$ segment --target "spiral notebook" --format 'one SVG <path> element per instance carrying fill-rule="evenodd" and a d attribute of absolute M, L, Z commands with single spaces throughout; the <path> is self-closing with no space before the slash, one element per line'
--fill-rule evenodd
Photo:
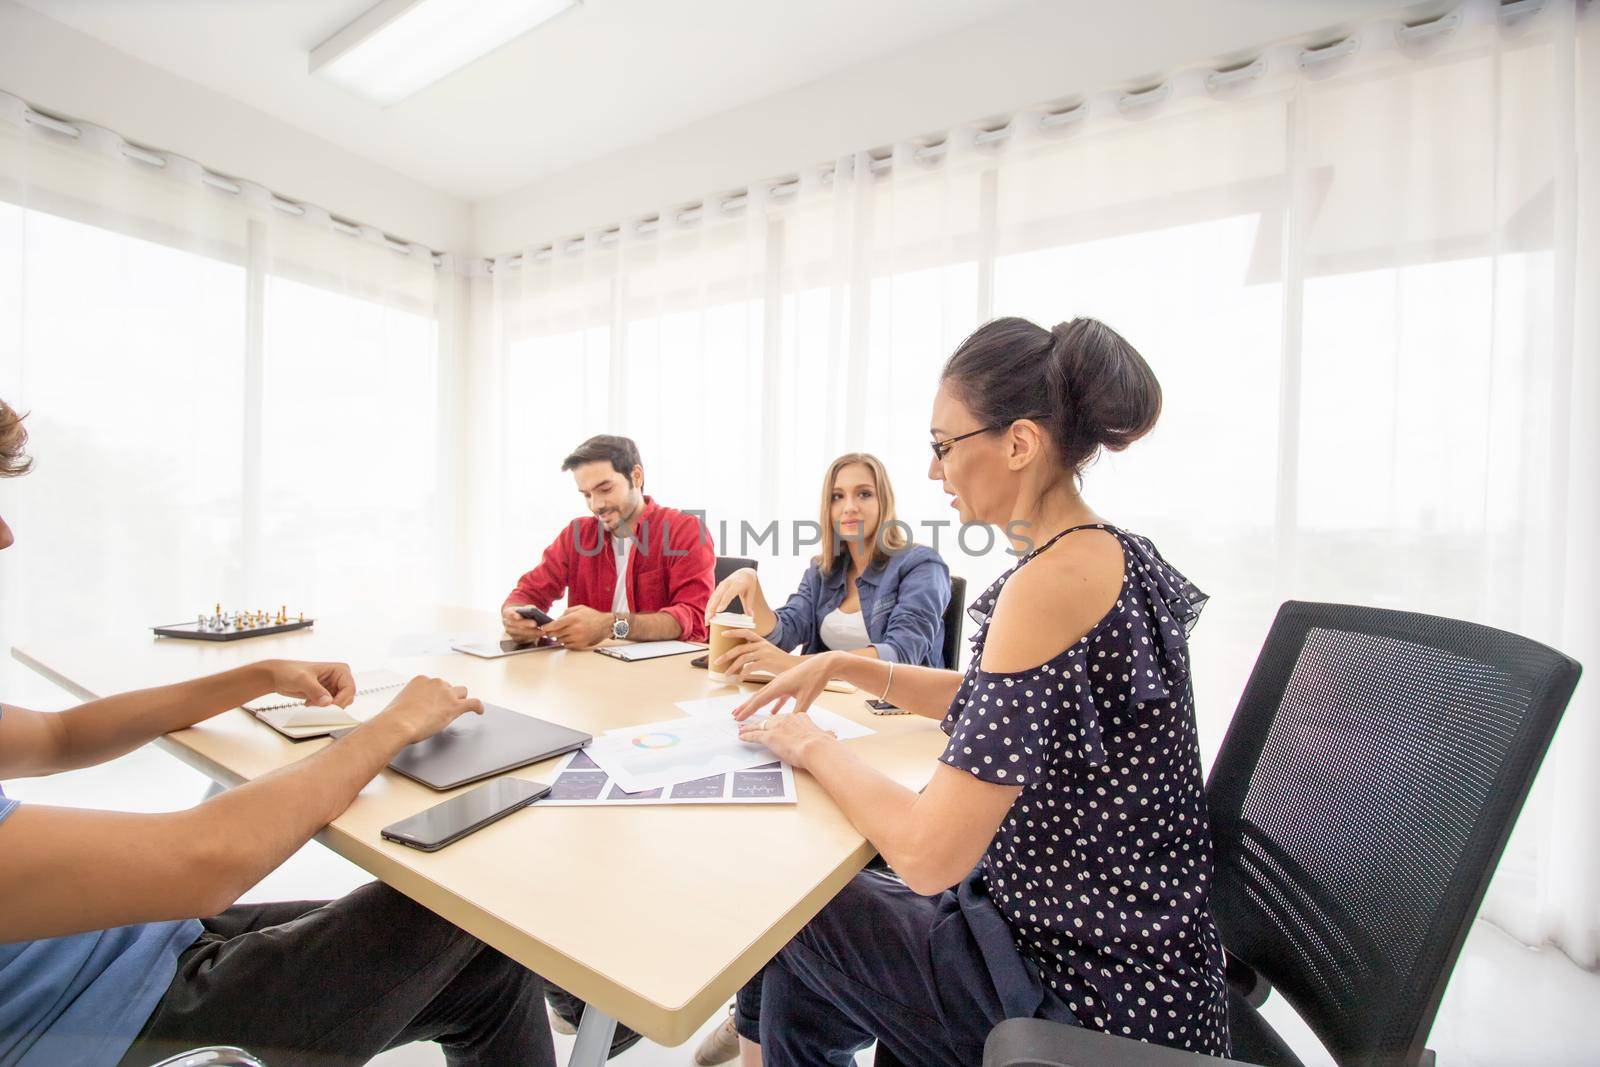
<path fill-rule="evenodd" d="M 375 669 L 356 672 L 357 696 L 348 709 L 332 705 L 321 707 L 308 706 L 301 701 L 272 694 L 246 702 L 242 707 L 260 721 L 292 740 L 301 740 L 328 735 L 337 730 L 351 728 L 380 711 L 406 682 L 405 678 L 391 670 Z"/>

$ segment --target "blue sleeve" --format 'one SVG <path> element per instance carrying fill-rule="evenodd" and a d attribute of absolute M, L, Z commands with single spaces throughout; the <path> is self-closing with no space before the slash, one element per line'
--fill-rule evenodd
<path fill-rule="evenodd" d="M 775 611 L 777 622 L 773 630 L 765 636 L 770 643 L 787 652 L 798 646 L 809 646 L 819 633 L 818 605 L 821 587 L 819 564 L 813 562 L 803 577 L 799 587 L 786 603 Z"/>
<path fill-rule="evenodd" d="M 923 557 L 911 563 L 900 576 L 897 599 L 889 614 L 882 637 L 873 643 L 879 657 L 883 661 L 950 667 L 941 663 L 943 638 L 943 615 L 949 603 L 951 589 L 948 566 L 931 548 Z"/>

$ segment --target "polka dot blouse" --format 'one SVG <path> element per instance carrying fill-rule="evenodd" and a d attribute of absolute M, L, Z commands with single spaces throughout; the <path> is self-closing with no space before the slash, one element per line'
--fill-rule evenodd
<path fill-rule="evenodd" d="M 1115 535 L 1124 550 L 1124 582 L 1117 604 L 1085 637 L 1039 667 L 1011 674 L 982 671 L 980 665 L 990 617 L 1006 580 L 1070 530 L 1031 552 L 973 603 L 969 610 L 978 625 L 970 666 L 941 728 L 951 737 L 941 760 L 982 780 L 1023 788 L 979 865 L 991 898 L 1008 922 L 1019 950 L 1085 1027 L 1215 1055 L 1229 1053 L 1221 947 L 1207 904 L 1213 869 L 1194 713 L 1187 636 L 1207 598 L 1165 562 L 1149 541 L 1109 526 L 1094 526 Z"/>

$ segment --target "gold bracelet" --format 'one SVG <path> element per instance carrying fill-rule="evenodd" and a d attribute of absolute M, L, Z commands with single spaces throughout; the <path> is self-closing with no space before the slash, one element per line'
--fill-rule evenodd
<path fill-rule="evenodd" d="M 889 674 L 886 686 L 879 700 L 887 704 L 889 691 L 892 687 L 893 677 L 896 661 L 889 661 Z"/>

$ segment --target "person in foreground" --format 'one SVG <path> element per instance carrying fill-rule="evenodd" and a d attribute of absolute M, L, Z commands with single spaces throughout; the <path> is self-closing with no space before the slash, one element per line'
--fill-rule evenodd
<path fill-rule="evenodd" d="M 1099 322 L 1082 318 L 1047 330 L 1018 318 L 983 325 L 946 363 L 933 411 L 931 478 L 941 480 L 962 520 L 1004 525 L 1021 560 L 976 600 L 972 663 L 964 674 L 825 652 L 786 671 L 735 711 L 742 732 L 814 776 L 899 875 L 859 874 L 739 995 L 734 1020 L 746 1064 L 843 1065 L 875 1039 L 877 1064 L 955 1065 L 980 1063 L 986 1034 L 1005 1017 L 1043 1017 L 1213 1055 L 1229 1052 L 1222 954 L 1207 902 L 1213 871 L 1193 708 L 1188 634 L 1206 598 L 1143 538 L 1101 521 L 1078 493 L 1078 474 L 1100 449 L 1122 449 L 1151 429 L 1160 411 L 1160 387 L 1146 363 L 1121 337 Z M 803 714 L 758 716 L 765 708 L 806 710 L 831 678 L 841 678 L 940 722 L 949 740 L 927 789 L 919 795 L 879 775 Z"/>
<path fill-rule="evenodd" d="M 713 585 L 715 557 L 702 523 L 690 515 L 659 504 L 643 492 L 644 474 L 637 445 L 627 437 L 600 435 L 588 439 L 563 461 L 562 470 L 570 472 L 592 516 L 573 521 L 546 549 L 539 564 L 521 577 L 500 608 L 506 634 L 524 643 L 550 636 L 567 648 L 588 649 L 610 639 L 703 641 L 706 635 L 705 606 Z M 546 626 L 520 616 L 515 608 L 528 605 L 543 611 L 564 594 L 568 600 L 567 611 Z"/>
<path fill-rule="evenodd" d="M 555 1064 L 553 1044 L 541 1003 L 544 983 L 529 971 L 380 883 L 369 884 L 336 901 L 230 905 L 340 814 L 401 748 L 434 734 L 464 713 L 481 712 L 480 702 L 440 679 L 417 677 L 378 716 L 304 759 L 182 812 L 135 814 L 18 804 L 0 791 L 0 1067 L 147 1065 L 196 1046 L 241 1045 L 274 1064 L 331 1065 L 362 1064 L 385 1049 L 416 1041 L 438 1041 L 451 1065 Z M 0 778 L 40 776 L 98 764 L 269 692 L 348 707 L 356 692 L 344 664 L 269 660 L 197 680 L 95 700 L 56 714 L 0 705 Z M 0 478 L 25 473 L 24 429 L 13 410 L 0 401 Z M 0 550 L 14 541 L 9 527 L 0 519 Z"/>
<path fill-rule="evenodd" d="M 848 453 L 832 462 L 823 482 L 820 524 L 827 531 L 821 553 L 812 562 L 796 592 L 776 612 L 769 607 L 753 568 L 740 568 L 718 585 L 707 604 L 707 622 L 738 598 L 756 627 L 732 632 L 742 643 L 710 666 L 732 676 L 763 670 L 776 675 L 801 660 L 789 651 L 799 645 L 805 655 L 831 650 L 904 663 L 941 666 L 944 637 L 943 617 L 951 592 L 948 567 L 933 548 L 909 543 L 906 524 L 896 521 L 893 489 L 881 460 L 867 453 Z"/>

